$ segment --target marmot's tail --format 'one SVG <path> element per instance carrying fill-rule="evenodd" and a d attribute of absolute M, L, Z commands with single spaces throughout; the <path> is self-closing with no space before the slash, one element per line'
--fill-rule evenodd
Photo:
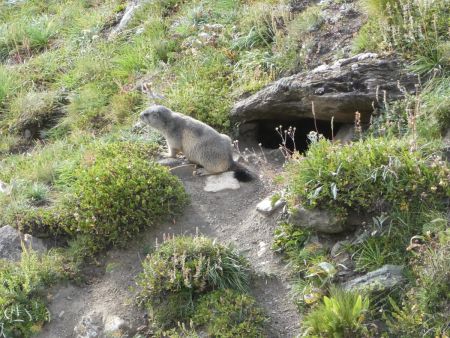
<path fill-rule="evenodd" d="M 252 180 L 253 180 L 254 177 L 253 176 L 248 169 L 247 169 L 242 165 L 238 163 L 235 162 L 232 169 L 234 172 L 234 176 L 238 181 L 243 182 L 248 182 Z"/>

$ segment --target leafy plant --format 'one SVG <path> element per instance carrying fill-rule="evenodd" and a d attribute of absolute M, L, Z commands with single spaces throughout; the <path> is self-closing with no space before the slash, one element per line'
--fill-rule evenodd
<path fill-rule="evenodd" d="M 367 335 L 368 330 L 364 325 L 365 316 L 369 308 L 369 298 L 356 293 L 346 291 L 336 288 L 331 288 L 329 297 L 323 296 L 323 303 L 320 304 L 307 314 L 303 321 L 304 328 L 309 335 L 313 334 L 330 337 L 344 337 L 355 336 L 356 334 L 363 335 Z"/>
<path fill-rule="evenodd" d="M 394 253 L 387 251 L 389 247 L 388 247 L 382 242 L 390 239 L 381 237 L 372 237 L 362 245 L 362 248 L 357 251 L 355 256 L 356 269 L 360 271 L 371 271 L 381 267 L 389 262 L 389 258 Z"/>

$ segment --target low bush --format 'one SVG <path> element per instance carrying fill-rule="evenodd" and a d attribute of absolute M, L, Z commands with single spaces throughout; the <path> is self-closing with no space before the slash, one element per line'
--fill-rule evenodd
<path fill-rule="evenodd" d="M 265 321 L 265 316 L 252 297 L 229 289 L 222 289 L 210 293 L 201 297 L 198 301 L 196 308 L 195 314 L 192 319 L 192 322 L 211 336 L 224 338 L 241 337 L 259 337 L 263 336 L 263 328 Z"/>
<path fill-rule="evenodd" d="M 60 204 L 67 218 L 65 222 L 66 229 L 71 233 L 88 234 L 99 240 L 99 245 L 120 244 L 131 238 L 144 228 L 153 224 L 157 221 L 176 214 L 180 211 L 187 201 L 187 196 L 181 183 L 178 178 L 170 174 L 167 168 L 149 160 L 149 156 L 153 155 L 156 149 L 154 144 L 150 144 L 126 142 L 116 142 L 101 145 L 91 151 L 87 151 L 80 165 L 66 173 L 62 173 L 67 185 L 67 195 Z"/>
<path fill-rule="evenodd" d="M 143 261 L 143 272 L 138 281 L 142 289 L 140 297 L 159 327 L 164 328 L 177 323 L 186 321 L 193 313 L 195 306 L 195 302 L 199 296 L 213 290 L 227 288 L 239 291 L 246 291 L 248 287 L 248 272 L 249 266 L 245 259 L 232 249 L 212 241 L 204 237 L 176 237 L 166 241 Z"/>
<path fill-rule="evenodd" d="M 419 203 L 430 205 L 441 204 L 443 199 L 450 194 L 450 187 L 449 183 L 450 169 L 447 163 L 440 158 L 439 152 L 430 147 L 420 146 L 416 149 L 406 140 L 369 138 L 365 140 L 346 145 L 340 145 L 324 139 L 319 140 L 312 144 L 304 157 L 290 162 L 287 168 L 290 193 L 290 205 L 301 203 L 307 207 L 327 208 L 336 211 L 340 216 L 345 216 L 349 210 L 363 211 L 367 213 L 394 208 L 401 210 L 409 210 Z"/>
<path fill-rule="evenodd" d="M 370 336 L 367 329 L 364 324 L 365 316 L 369 308 L 369 298 L 356 293 L 346 291 L 336 288 L 331 288 L 329 297 L 323 296 L 323 302 L 316 307 L 309 313 L 305 317 L 303 321 L 303 326 L 308 335 L 317 335 L 327 337 L 341 337 Z"/>

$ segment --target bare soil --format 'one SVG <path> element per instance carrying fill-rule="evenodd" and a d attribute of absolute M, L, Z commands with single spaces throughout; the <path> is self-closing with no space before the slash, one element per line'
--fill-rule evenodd
<path fill-rule="evenodd" d="M 225 190 L 213 193 L 204 191 L 206 177 L 193 176 L 189 172 L 180 175 L 192 202 L 177 220 L 154 226 L 142 235 L 140 239 L 132 243 L 124 250 L 113 250 L 106 253 L 104 257 L 98 259 L 103 261 L 92 269 L 83 285 L 70 284 L 52 289 L 49 294 L 49 308 L 53 318 L 37 337 L 53 338 L 74 337 L 74 328 L 83 316 L 94 311 L 104 315 L 116 315 L 129 323 L 133 334 L 139 329 L 144 333 L 148 324 L 145 310 L 135 304 L 136 291 L 135 278 L 141 270 L 141 262 L 150 248 L 167 234 L 201 234 L 234 246 L 248 258 L 253 268 L 251 292 L 270 317 L 267 327 L 267 337 L 295 337 L 299 332 L 300 319 L 289 294 L 290 288 L 287 269 L 281 259 L 270 250 L 273 236 L 273 231 L 276 226 L 280 210 L 269 216 L 261 215 L 256 209 L 256 205 L 274 189 L 270 182 L 278 166 L 266 167 L 254 167 L 250 170 L 260 177 L 248 183 L 241 183 L 241 188 L 237 190 Z"/>

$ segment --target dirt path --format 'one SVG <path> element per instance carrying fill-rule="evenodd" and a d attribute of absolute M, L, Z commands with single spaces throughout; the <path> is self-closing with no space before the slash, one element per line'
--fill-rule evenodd
<path fill-rule="evenodd" d="M 239 190 L 226 190 L 214 193 L 203 191 L 206 177 L 194 177 L 186 174 L 182 179 L 186 189 L 191 198 L 191 203 L 177 222 L 158 225 L 144 234 L 140 240 L 130 244 L 127 250 L 114 250 L 107 253 L 97 270 L 83 286 L 69 285 L 53 289 L 49 298 L 52 320 L 37 337 L 53 338 L 74 337 L 74 328 L 83 316 L 95 312 L 104 317 L 108 315 L 118 316 L 128 322 L 134 333 L 138 327 L 146 325 L 145 313 L 133 303 L 135 292 L 133 278 L 141 271 L 141 262 L 150 246 L 154 244 L 157 237 L 160 242 L 165 234 L 192 234 L 199 233 L 226 243 L 231 243 L 249 259 L 255 272 L 252 287 L 252 293 L 271 318 L 267 329 L 269 337 L 295 337 L 298 333 L 299 316 L 289 296 L 289 285 L 284 264 L 271 252 L 270 247 L 278 213 L 267 217 L 256 211 L 256 204 L 271 192 L 265 178 L 242 184 Z"/>

